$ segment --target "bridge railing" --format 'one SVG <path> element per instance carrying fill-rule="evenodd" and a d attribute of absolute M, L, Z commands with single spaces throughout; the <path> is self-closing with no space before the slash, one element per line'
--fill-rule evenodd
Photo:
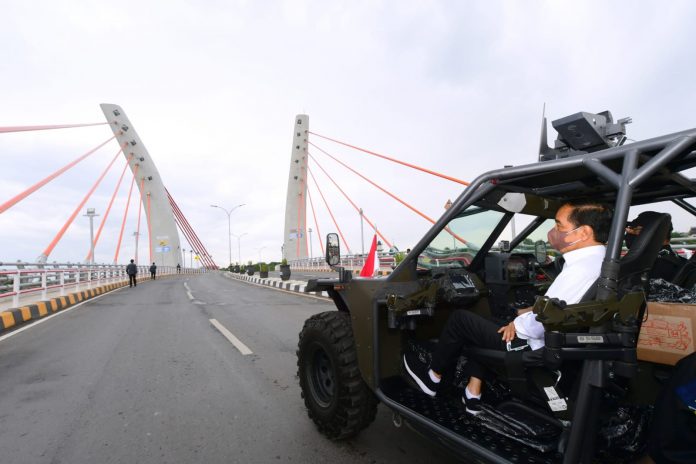
<path fill-rule="evenodd" d="M 54 263 L 50 264 L 30 263 L 0 263 L 0 302 L 6 302 L 11 297 L 14 304 L 18 304 L 21 297 L 40 292 L 43 299 L 48 291 L 56 291 L 63 295 L 66 290 L 79 287 L 88 289 L 92 287 L 127 279 L 126 265 Z M 157 275 L 177 274 L 176 267 L 166 266 L 157 266 Z M 138 266 L 138 276 L 149 276 L 149 265 Z M 180 273 L 189 274 L 202 273 L 201 269 L 182 268 Z"/>
<path fill-rule="evenodd" d="M 329 271 L 331 270 L 323 257 L 310 258 L 298 260 L 289 261 L 291 268 L 297 268 L 320 271 Z M 347 269 L 356 270 L 362 269 L 368 256 L 362 255 L 346 255 L 341 257 L 341 266 Z M 395 264 L 394 256 L 392 255 L 385 254 L 378 257 L 380 269 L 385 270 L 392 269 Z"/>

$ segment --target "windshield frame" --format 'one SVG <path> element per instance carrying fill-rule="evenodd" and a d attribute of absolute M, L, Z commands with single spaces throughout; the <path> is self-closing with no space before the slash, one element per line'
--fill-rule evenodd
<path fill-rule="evenodd" d="M 453 216 L 448 223 L 443 226 L 433 238 L 416 256 L 418 268 L 431 270 L 458 267 L 469 269 L 476 269 L 494 245 L 503 232 L 509 222 L 514 217 L 514 213 L 497 208 L 490 208 L 473 205 Z M 456 229 L 460 229 L 467 223 L 461 223 L 455 228 L 452 223 L 460 219 L 488 213 L 496 213 L 499 217 L 496 222 L 496 217 L 491 218 L 494 225 L 487 229 L 481 244 L 468 240 L 467 233 L 463 234 Z M 426 253 L 427 250 L 439 250 L 432 243 L 438 241 L 443 233 L 461 235 L 466 242 L 471 244 L 468 251 L 456 251 L 460 248 L 453 245 L 452 249 L 446 248 L 441 251 L 451 250 L 450 255 L 444 255 L 442 259 L 448 264 L 440 264 L 439 259 L 432 256 L 433 251 Z M 464 254 L 472 255 L 471 260 L 465 264 Z M 438 263 L 433 266 L 429 264 L 434 260 Z M 453 266 L 456 262 L 460 266 Z M 451 232 L 446 230 L 451 227 Z"/>

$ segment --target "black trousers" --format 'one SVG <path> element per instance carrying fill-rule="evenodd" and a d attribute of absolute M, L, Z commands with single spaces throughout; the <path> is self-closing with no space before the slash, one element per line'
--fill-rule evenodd
<path fill-rule="evenodd" d="M 129 285 L 132 286 L 137 286 L 136 275 L 132 274 L 129 274 Z"/>
<path fill-rule="evenodd" d="M 154 279 L 156 278 L 156 274 L 155 272 L 151 272 L 151 279 L 155 280 Z"/>
<path fill-rule="evenodd" d="M 440 374 L 453 366 L 464 348 L 469 347 L 475 347 L 507 351 L 507 345 L 502 339 L 502 334 L 497 332 L 501 327 L 490 321 L 470 311 L 464 310 L 457 310 L 451 314 L 445 326 L 432 356 L 431 369 Z M 490 372 L 473 358 L 469 358 L 467 362 L 467 370 L 470 375 L 484 380 L 490 376 Z"/>

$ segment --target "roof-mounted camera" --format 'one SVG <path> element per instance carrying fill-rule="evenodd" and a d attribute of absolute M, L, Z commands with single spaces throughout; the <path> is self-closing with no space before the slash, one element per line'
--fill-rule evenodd
<path fill-rule="evenodd" d="M 605 111 L 598 113 L 580 112 L 552 121 L 552 125 L 558 134 L 553 148 L 548 146 L 546 129 L 547 121 L 543 117 L 539 156 L 540 161 L 554 160 L 598 151 L 622 145 L 626 142 L 626 125 L 633 121 L 630 117 L 620 119 L 615 122 L 610 111 Z"/>

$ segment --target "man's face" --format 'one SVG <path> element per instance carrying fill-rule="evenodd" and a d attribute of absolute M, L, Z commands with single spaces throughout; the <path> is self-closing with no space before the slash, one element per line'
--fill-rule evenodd
<path fill-rule="evenodd" d="M 592 230 L 589 226 L 583 226 L 577 227 L 568 219 L 573 210 L 572 206 L 564 205 L 557 211 L 555 218 L 555 229 L 561 234 L 566 245 L 559 249 L 560 253 L 565 253 L 594 244 Z"/>

